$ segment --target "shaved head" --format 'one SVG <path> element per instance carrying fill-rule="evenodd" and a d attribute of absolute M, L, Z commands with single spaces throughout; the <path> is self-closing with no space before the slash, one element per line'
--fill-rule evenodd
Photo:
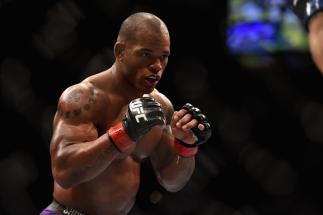
<path fill-rule="evenodd" d="M 139 12 L 129 16 L 122 24 L 120 28 L 118 36 L 118 40 L 119 42 L 123 41 L 128 42 L 135 41 L 136 37 L 139 32 L 146 32 L 153 33 L 162 34 L 168 37 L 169 37 L 169 35 L 167 27 L 163 21 L 161 19 L 154 15 L 150 13 L 143 12 Z"/>

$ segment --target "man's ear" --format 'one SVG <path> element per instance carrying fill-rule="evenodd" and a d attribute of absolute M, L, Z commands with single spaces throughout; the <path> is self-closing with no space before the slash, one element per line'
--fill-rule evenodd
<path fill-rule="evenodd" d="M 121 42 L 116 42 L 114 46 L 114 53 L 116 60 L 121 61 L 122 61 L 123 58 L 125 53 L 125 44 Z"/>

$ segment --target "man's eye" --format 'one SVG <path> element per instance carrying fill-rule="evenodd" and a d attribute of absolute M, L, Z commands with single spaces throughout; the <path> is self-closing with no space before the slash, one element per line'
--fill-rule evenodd
<path fill-rule="evenodd" d="M 142 52 L 141 55 L 143 57 L 147 57 L 151 55 L 147 52 Z"/>
<path fill-rule="evenodd" d="M 168 55 L 162 55 L 161 58 L 163 60 L 167 59 L 168 57 Z"/>

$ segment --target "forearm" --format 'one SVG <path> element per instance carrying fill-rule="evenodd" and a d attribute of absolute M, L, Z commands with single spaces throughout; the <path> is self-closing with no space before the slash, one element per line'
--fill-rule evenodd
<path fill-rule="evenodd" d="M 169 161 L 166 165 L 162 167 L 157 170 L 157 177 L 159 181 L 159 182 L 164 188 L 168 190 L 168 191 L 175 192 L 183 188 L 187 183 L 191 177 L 194 171 L 195 167 L 195 160 L 194 156 L 192 157 L 186 158 L 179 155 L 173 152 L 172 151 L 172 156 L 170 156 L 170 160 Z"/>
<path fill-rule="evenodd" d="M 158 146 L 152 155 L 151 160 L 159 182 L 165 189 L 172 192 L 176 192 L 184 187 L 190 179 L 195 169 L 195 156 L 198 151 L 198 147 L 209 139 L 211 135 L 211 127 L 205 115 L 201 113 L 200 109 L 197 108 L 188 103 L 186 103 L 181 110 L 174 112 L 172 106 L 170 105 L 166 115 L 168 116 L 168 123 L 164 129 Z"/>
<path fill-rule="evenodd" d="M 151 157 L 152 163 L 154 167 L 158 181 L 167 191 L 175 192 L 183 188 L 189 180 L 193 173 L 195 168 L 195 160 L 194 153 L 185 157 L 178 152 L 179 150 L 175 146 L 175 138 L 165 132 L 162 136 L 159 148 Z"/>
<path fill-rule="evenodd" d="M 322 75 L 323 73 L 323 12 L 318 12 L 318 13 L 314 15 L 311 19 L 309 23 L 309 41 L 311 52 L 313 59 L 321 73 Z"/>
<path fill-rule="evenodd" d="M 62 187 L 67 188 L 72 186 L 92 179 L 104 171 L 119 154 L 120 154 L 112 144 L 108 138 L 106 133 L 104 134 L 97 139 L 92 141 L 80 143 L 66 142 L 62 144 L 57 144 L 63 149 L 54 149 L 52 155 L 52 169 L 53 175 L 55 179 Z"/>

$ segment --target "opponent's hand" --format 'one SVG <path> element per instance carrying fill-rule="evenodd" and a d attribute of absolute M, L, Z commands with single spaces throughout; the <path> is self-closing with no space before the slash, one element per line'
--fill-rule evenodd
<path fill-rule="evenodd" d="M 210 124 L 207 119 L 205 115 L 197 108 L 188 103 L 183 106 L 181 110 L 174 112 L 173 117 L 171 124 L 173 134 L 175 138 L 181 141 L 184 146 L 189 147 L 195 147 L 206 142 L 210 138 L 212 133 Z"/>
<path fill-rule="evenodd" d="M 145 134 L 153 127 L 157 125 L 163 125 L 165 122 L 165 118 L 160 104 L 150 97 L 143 97 L 132 100 L 129 104 L 127 112 L 124 119 L 119 123 L 108 130 L 108 135 L 110 140 L 116 147 L 120 152 L 125 152 L 132 148 L 133 144 L 135 143 Z"/>
<path fill-rule="evenodd" d="M 297 15 L 302 21 L 304 18 L 304 14 L 305 16 L 306 10 L 305 12 L 306 4 L 307 0 L 288 0 L 287 3 L 288 1 L 287 5 L 288 3 L 288 8 L 292 9 L 296 16 Z"/>
<path fill-rule="evenodd" d="M 289 7 L 292 8 L 293 12 L 297 15 L 302 22 L 306 29 L 307 31 L 308 29 L 308 24 L 311 17 L 315 14 L 320 11 L 323 11 L 323 0 L 288 0 Z"/>
<path fill-rule="evenodd" d="M 151 97 L 143 97 L 132 100 L 129 104 L 128 109 L 126 114 L 125 119 L 121 122 L 126 132 L 132 140 L 136 141 L 142 137 L 145 134 L 153 127 L 157 125 L 162 125 L 165 123 L 165 119 L 163 111 L 160 104 Z"/>

